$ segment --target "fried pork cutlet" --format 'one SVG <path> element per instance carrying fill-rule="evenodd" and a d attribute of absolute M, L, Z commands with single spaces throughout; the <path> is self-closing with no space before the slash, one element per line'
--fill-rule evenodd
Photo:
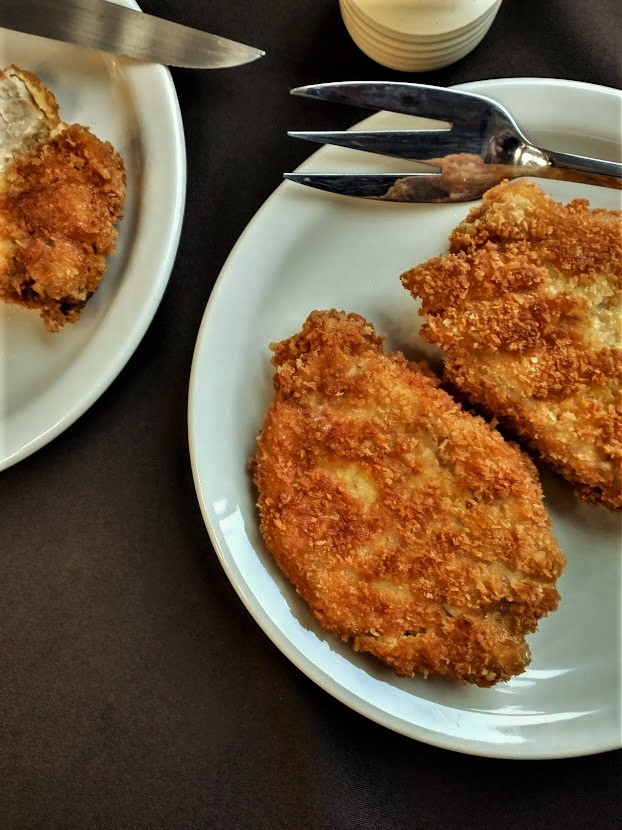
<path fill-rule="evenodd" d="M 122 160 L 110 144 L 97 138 L 85 126 L 64 124 L 58 117 L 58 106 L 53 96 L 34 75 L 14 67 L 9 67 L 0 73 L 0 300 L 38 310 L 48 329 L 57 332 L 66 322 L 76 322 L 88 300 L 100 283 L 106 267 L 106 256 L 114 252 L 116 235 L 115 223 L 122 215 L 125 193 L 125 173 Z"/>
<path fill-rule="evenodd" d="M 539 618 L 556 608 L 559 597 L 555 585 L 565 560 L 553 538 L 535 470 L 528 457 L 482 420 L 463 411 L 438 385 L 426 368 L 408 362 L 401 353 L 385 355 L 371 324 L 360 316 L 333 311 L 311 313 L 299 334 L 273 346 L 274 397 L 250 465 L 258 492 L 261 532 L 277 563 L 327 630 L 387 663 L 400 675 L 441 675 L 486 687 L 522 672 L 531 659 L 524 635 L 535 630 Z"/>
<path fill-rule="evenodd" d="M 486 192 L 483 200 L 450 235 L 450 253 L 435 258 L 401 275 L 402 284 L 422 303 L 421 312 L 428 320 L 421 333 L 424 339 L 443 348 L 446 379 L 483 411 L 491 414 L 572 483 L 577 493 L 592 505 L 602 503 L 610 509 L 622 508 L 622 406 L 621 291 L 622 273 L 620 212 L 590 208 L 584 199 L 562 205 L 530 182 L 503 183 Z"/>

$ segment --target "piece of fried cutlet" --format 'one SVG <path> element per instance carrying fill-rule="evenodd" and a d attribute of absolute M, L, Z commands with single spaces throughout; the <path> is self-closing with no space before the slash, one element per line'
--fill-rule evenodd
<path fill-rule="evenodd" d="M 400 675 L 439 675 L 487 687 L 522 672 L 531 659 L 525 635 L 535 630 L 539 619 L 558 606 L 557 580 L 565 561 L 553 537 L 533 462 L 483 420 L 462 411 L 426 368 L 408 362 L 401 353 L 385 354 L 371 324 L 358 315 L 332 311 L 312 312 L 299 334 L 273 346 L 274 396 L 250 466 L 258 492 L 261 533 L 276 561 L 325 629 L 389 664 Z"/>
<path fill-rule="evenodd" d="M 402 274 L 402 283 L 421 304 L 421 313 L 428 319 L 421 331 L 422 338 L 443 348 L 446 379 L 473 403 L 511 429 L 518 438 L 571 482 L 577 493 L 588 502 L 619 510 L 622 506 L 622 402 L 621 391 L 622 365 L 622 265 L 620 212 L 591 208 L 584 199 L 561 204 L 528 180 L 494 186 L 450 235 L 450 251 Z"/>
<path fill-rule="evenodd" d="M 100 284 L 106 268 L 106 257 L 115 251 L 116 223 L 122 215 L 125 196 L 125 172 L 122 159 L 109 142 L 102 141 L 81 124 L 67 125 L 59 119 L 57 102 L 51 92 L 32 74 L 11 65 L 0 73 L 0 299 L 39 311 L 47 328 L 52 332 L 78 319 L 86 303 Z"/>

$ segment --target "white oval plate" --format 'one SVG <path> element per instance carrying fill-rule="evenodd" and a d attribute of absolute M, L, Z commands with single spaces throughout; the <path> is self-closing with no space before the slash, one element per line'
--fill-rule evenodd
<path fill-rule="evenodd" d="M 36 37 L 0 30 L 0 66 L 14 63 L 39 75 L 57 97 L 63 121 L 86 124 L 100 137 L 111 141 L 123 157 L 128 171 L 125 215 L 119 226 L 117 252 L 110 260 L 103 282 L 77 323 L 54 335 L 47 332 L 37 312 L 0 304 L 0 471 L 45 445 L 75 421 L 109 386 L 137 347 L 156 311 L 169 278 L 179 240 L 185 197 L 186 167 L 184 138 L 179 106 L 170 73 L 162 65 L 134 62 Z M 123 4 L 139 8 L 130 0 Z"/>
<path fill-rule="evenodd" d="M 603 508 L 592 509 L 577 499 L 563 482 L 545 473 L 543 483 L 555 532 L 569 562 L 560 583 L 561 605 L 529 639 L 534 659 L 525 674 L 489 690 L 459 685 L 448 681 L 399 678 L 372 657 L 360 655 L 322 630 L 267 552 L 259 534 L 254 493 L 245 467 L 271 398 L 271 371 L 267 344 L 296 332 L 310 310 L 334 307 L 363 314 L 389 336 L 388 347 L 416 356 L 438 357 L 419 340 L 417 306 L 399 284 L 398 275 L 407 268 L 446 249 L 449 232 L 473 205 L 408 205 L 359 200 L 322 193 L 287 182 L 281 185 L 250 223 L 226 262 L 206 309 L 195 350 L 189 396 L 189 438 L 195 485 L 207 528 L 225 570 L 245 605 L 265 632 L 295 665 L 336 698 L 374 721 L 419 740 L 457 751 L 502 758 L 559 758 L 613 749 L 620 741 L 620 520 Z M 532 138 L 562 150 L 612 157 L 619 153 L 620 97 L 614 90 L 546 79 L 510 79 L 468 84 L 464 88 L 495 98 L 507 106 Z M 304 171 L 390 170 L 397 161 L 326 146 L 301 166 Z M 543 186 L 562 200 L 584 195 L 596 206 L 619 207 L 619 191 L 548 181 Z M 380 112 L 363 122 L 367 127 L 406 126 L 423 122 Z"/>

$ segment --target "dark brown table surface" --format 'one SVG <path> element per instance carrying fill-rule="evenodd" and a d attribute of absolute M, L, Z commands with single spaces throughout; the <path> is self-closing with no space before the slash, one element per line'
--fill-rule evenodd
<path fill-rule="evenodd" d="M 278 651 L 244 608 L 227 579 L 212 548 L 198 508 L 190 472 L 186 423 L 187 389 L 194 342 L 207 299 L 226 256 L 251 217 L 281 181 L 282 171 L 295 168 L 313 148 L 286 138 L 287 129 L 317 126 L 318 121 L 344 128 L 356 120 L 353 110 L 295 100 L 287 94 L 292 86 L 329 80 L 412 79 L 441 85 L 506 76 L 558 77 L 620 87 L 622 76 L 621 52 L 622 6 L 618 0 L 506 0 L 488 36 L 472 54 L 451 67 L 424 75 L 402 75 L 371 62 L 352 43 L 341 21 L 337 0 L 144 0 L 143 10 L 263 47 L 268 55 L 253 65 L 219 72 L 173 71 L 185 127 L 188 158 L 187 207 L 178 255 L 162 305 L 137 351 L 107 392 L 62 436 L 0 476 L 0 830 L 118 828 L 397 830 L 401 828 L 472 827 L 522 828 L 613 827 L 619 807 L 620 754 L 542 762 L 499 761 L 455 754 L 400 736 L 354 713 L 311 682 Z"/>

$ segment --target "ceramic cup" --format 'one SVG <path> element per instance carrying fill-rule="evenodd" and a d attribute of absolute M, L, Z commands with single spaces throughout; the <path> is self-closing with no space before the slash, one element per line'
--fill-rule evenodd
<path fill-rule="evenodd" d="M 447 66 L 462 58 L 475 48 L 487 33 L 495 18 L 502 0 L 340 0 L 341 13 L 348 32 L 359 48 L 375 61 L 390 68 L 407 72 L 423 72 Z"/>

